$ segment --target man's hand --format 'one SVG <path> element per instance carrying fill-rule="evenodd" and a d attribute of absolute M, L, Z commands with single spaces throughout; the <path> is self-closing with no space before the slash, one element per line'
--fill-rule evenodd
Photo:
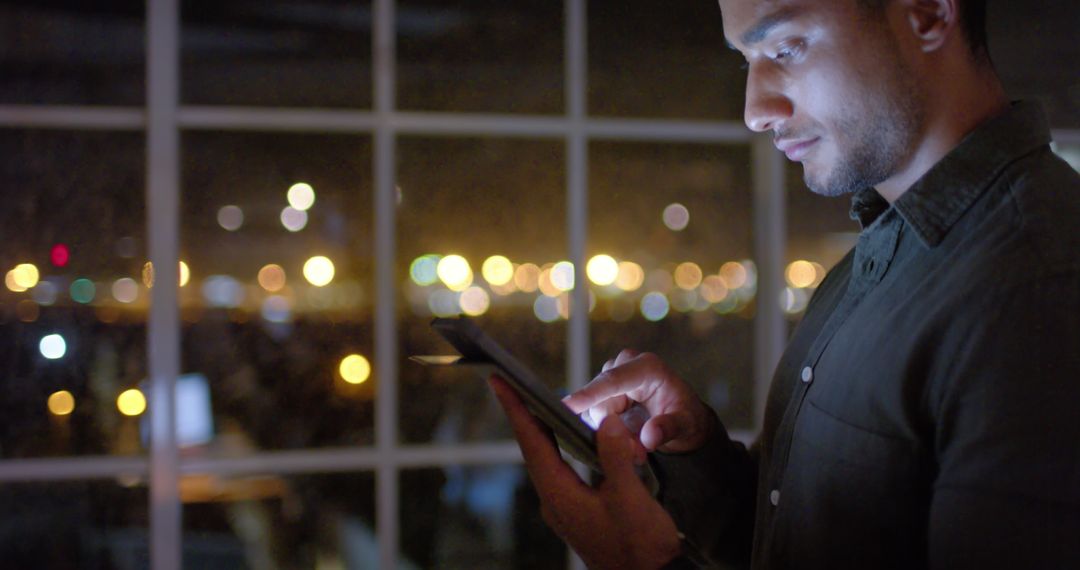
<path fill-rule="evenodd" d="M 642 445 L 648 450 L 675 453 L 692 451 L 702 446 L 715 433 L 717 420 L 711 410 L 704 404 L 687 384 L 673 374 L 655 354 L 623 350 L 617 357 L 605 363 L 600 374 L 586 386 L 565 399 L 564 403 L 577 414 L 587 413 L 597 425 L 609 415 L 621 414 L 636 404 L 643 405 L 652 417 L 642 426 L 639 436 Z"/>
<path fill-rule="evenodd" d="M 671 517 L 652 497 L 634 472 L 634 465 L 645 463 L 646 452 L 616 415 L 604 421 L 597 433 L 598 454 L 605 478 L 595 489 L 584 483 L 562 459 L 547 429 L 527 409 L 516 393 L 500 377 L 492 376 L 490 384 L 508 417 L 523 454 L 526 468 L 540 498 L 542 515 L 546 523 L 577 552 L 591 569 L 657 569 L 680 554 L 680 544 L 675 525 Z"/>

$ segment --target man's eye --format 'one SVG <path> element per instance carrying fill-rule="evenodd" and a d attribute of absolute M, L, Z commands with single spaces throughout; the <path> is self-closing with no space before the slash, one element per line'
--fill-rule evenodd
<path fill-rule="evenodd" d="M 797 45 L 786 45 L 778 49 L 772 59 L 777 62 L 782 62 L 796 57 L 800 52 L 802 46 L 795 44 Z"/>

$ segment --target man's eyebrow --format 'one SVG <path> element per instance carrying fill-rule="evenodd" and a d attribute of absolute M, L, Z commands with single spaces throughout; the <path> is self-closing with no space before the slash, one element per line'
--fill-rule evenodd
<path fill-rule="evenodd" d="M 797 16 L 799 10 L 792 8 L 786 8 L 770 14 L 763 17 L 741 35 L 740 40 L 742 44 L 747 46 L 755 44 L 763 40 L 773 28 L 790 20 Z"/>

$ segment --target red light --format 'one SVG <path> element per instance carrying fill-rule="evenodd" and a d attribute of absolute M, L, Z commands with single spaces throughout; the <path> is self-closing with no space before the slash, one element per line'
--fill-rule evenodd
<path fill-rule="evenodd" d="M 64 244 L 55 244 L 51 250 L 50 257 L 52 264 L 57 267 L 63 267 L 69 262 L 70 256 L 69 248 Z"/>

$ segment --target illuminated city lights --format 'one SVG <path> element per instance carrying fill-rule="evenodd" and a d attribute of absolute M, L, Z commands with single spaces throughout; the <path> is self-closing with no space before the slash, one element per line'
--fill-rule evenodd
<path fill-rule="evenodd" d="M 747 284 L 748 277 L 746 268 L 742 264 L 732 261 L 723 264 L 720 269 L 719 276 L 723 280 L 724 284 L 729 290 L 741 288 Z"/>
<path fill-rule="evenodd" d="M 805 288 L 785 287 L 781 293 L 779 301 L 781 307 L 784 312 L 790 315 L 799 314 L 805 310 L 809 301 L 809 295 Z"/>
<path fill-rule="evenodd" d="M 591 257 L 586 266 L 586 274 L 589 280 L 599 286 L 607 286 L 615 283 L 618 277 L 620 269 L 619 263 L 610 255 L 602 254 Z"/>
<path fill-rule="evenodd" d="M 665 207 L 662 216 L 663 222 L 671 231 L 683 231 L 688 225 L 690 217 L 688 209 L 680 203 L 672 203 Z"/>
<path fill-rule="evenodd" d="M 357 354 L 351 354 L 343 358 L 339 366 L 339 372 L 343 380 L 351 384 L 360 384 L 369 379 L 371 372 L 371 367 L 370 363 L 364 356 Z"/>
<path fill-rule="evenodd" d="M 262 288 L 269 292 L 277 292 L 284 288 L 286 281 L 286 275 L 284 269 L 280 266 L 272 263 L 263 266 L 259 271 L 257 275 L 257 281 Z"/>
<path fill-rule="evenodd" d="M 146 262 L 143 267 L 141 273 L 143 285 L 148 288 L 152 288 L 154 284 L 155 279 L 154 270 L 152 262 Z"/>
<path fill-rule="evenodd" d="M 494 255 L 487 258 L 483 263 L 481 269 L 482 276 L 489 284 L 497 286 L 505 285 L 511 281 L 514 277 L 514 268 L 512 262 L 506 257 L 499 255 Z"/>
<path fill-rule="evenodd" d="M 521 291 L 529 293 L 536 291 L 539 285 L 539 278 L 541 271 L 539 267 L 532 263 L 523 263 L 515 269 L 514 282 L 515 286 Z"/>
<path fill-rule="evenodd" d="M 187 263 L 182 260 L 178 262 L 178 285 L 182 288 L 186 286 L 190 280 L 190 269 Z"/>
<path fill-rule="evenodd" d="M 15 269 L 7 271 L 5 278 L 5 284 L 8 289 L 13 292 L 19 293 L 23 292 L 27 290 L 27 288 L 20 285 L 16 282 Z"/>
<path fill-rule="evenodd" d="M 313 256 L 306 261 L 303 267 L 302 272 L 306 280 L 313 285 L 317 287 L 322 287 L 327 285 L 333 280 L 335 273 L 335 268 L 333 262 L 328 258 L 324 256 Z"/>
<path fill-rule="evenodd" d="M 728 296 L 729 292 L 722 279 L 717 275 L 709 275 L 703 279 L 699 292 L 702 298 L 710 303 L 717 303 L 721 302 Z"/>
<path fill-rule="evenodd" d="M 623 261 L 618 264 L 618 273 L 615 282 L 616 287 L 624 291 L 628 292 L 637 290 L 643 285 L 645 276 L 644 272 L 641 266 L 636 263 L 629 261 Z"/>
<path fill-rule="evenodd" d="M 643 317 L 650 321 L 656 322 L 661 320 L 667 316 L 670 308 L 669 302 L 666 296 L 659 292 L 654 291 L 643 296 L 640 302 L 640 310 Z"/>
<path fill-rule="evenodd" d="M 315 192 L 310 184 L 303 182 L 299 182 L 292 185 L 287 192 L 287 200 L 290 206 L 299 211 L 305 211 L 311 208 L 315 201 Z"/>
<path fill-rule="evenodd" d="M 564 291 L 555 286 L 551 278 L 552 264 L 545 264 L 545 267 L 541 268 L 537 283 L 538 288 L 543 295 L 550 297 L 556 297 Z"/>
<path fill-rule="evenodd" d="M 560 319 L 558 302 L 555 297 L 544 295 L 540 295 L 535 300 L 533 304 L 534 315 L 541 321 L 547 323 L 551 323 Z"/>
<path fill-rule="evenodd" d="M 56 267 L 63 267 L 67 265 L 70 259 L 70 250 L 67 245 L 60 243 L 53 245 L 50 251 L 50 262 Z"/>
<path fill-rule="evenodd" d="M 24 291 L 33 288 L 38 282 L 40 278 L 40 274 L 38 268 L 34 265 L 30 263 L 24 263 L 16 266 L 12 271 L 12 278 L 15 284 Z"/>
<path fill-rule="evenodd" d="M 568 261 L 560 261 L 552 266 L 550 273 L 550 279 L 553 286 L 560 291 L 569 291 L 574 288 L 575 276 L 574 268 L 573 264 Z"/>
<path fill-rule="evenodd" d="M 55 360 L 62 358 L 66 353 L 67 347 L 65 339 L 59 334 L 54 334 L 45 335 L 39 342 L 39 351 L 46 359 Z"/>
<path fill-rule="evenodd" d="M 308 215 L 306 211 L 296 209 L 291 206 L 287 206 L 282 211 L 280 215 L 281 224 L 290 232 L 298 232 L 304 229 L 308 222 Z"/>
<path fill-rule="evenodd" d="M 58 286 L 52 282 L 47 280 L 41 280 L 33 289 L 31 293 L 34 301 L 39 304 L 48 306 L 54 304 L 59 292 Z"/>
<path fill-rule="evenodd" d="M 414 259 L 410 265 L 410 277 L 415 284 L 422 286 L 430 286 L 438 281 L 437 267 L 440 257 L 434 254 L 425 254 Z"/>
<path fill-rule="evenodd" d="M 439 278 L 444 284 L 448 288 L 454 291 L 462 291 L 469 287 L 473 281 L 473 273 L 467 260 L 459 255 L 453 254 L 444 257 L 438 261 L 436 271 Z"/>
<path fill-rule="evenodd" d="M 147 402 L 145 397 L 140 390 L 133 388 L 123 392 L 117 397 L 116 404 L 118 409 L 123 415 L 130 416 L 137 416 L 141 414 L 146 410 Z"/>
<path fill-rule="evenodd" d="M 288 298 L 278 295 L 272 295 L 265 298 L 261 306 L 260 314 L 264 320 L 274 323 L 288 323 L 291 319 L 291 314 L 292 310 L 291 303 Z"/>
<path fill-rule="evenodd" d="M 785 273 L 785 279 L 790 286 L 796 288 L 804 288 L 812 286 L 817 280 L 817 270 L 811 262 L 803 260 L 792 261 L 786 268 Z"/>
<path fill-rule="evenodd" d="M 479 316 L 484 314 L 490 306 L 490 298 L 486 291 L 482 288 L 473 286 L 466 289 L 462 292 L 458 300 L 458 303 L 463 313 L 469 316 Z"/>
<path fill-rule="evenodd" d="M 119 302 L 127 304 L 136 301 L 138 294 L 138 285 L 134 279 L 125 277 L 116 280 L 111 287 L 111 292 L 114 298 Z"/>
<path fill-rule="evenodd" d="M 226 205 L 219 209 L 217 215 L 218 224 L 224 229 L 231 232 L 236 231 L 242 227 L 244 220 L 244 215 L 242 209 L 235 205 Z"/>
<path fill-rule="evenodd" d="M 148 288 L 153 288 L 156 279 L 154 265 L 150 262 L 146 262 L 143 267 L 142 272 L 142 283 Z M 187 284 L 190 278 L 190 270 L 187 264 L 183 261 L 178 261 L 178 285 L 182 288 Z"/>
<path fill-rule="evenodd" d="M 69 288 L 69 293 L 73 301 L 83 304 L 92 302 L 96 294 L 96 287 L 92 281 L 84 278 L 79 278 L 72 282 Z"/>
<path fill-rule="evenodd" d="M 685 262 L 678 265 L 673 274 L 675 283 L 680 289 L 687 290 L 692 290 L 698 287 L 702 283 L 703 277 L 702 269 L 696 263 L 690 262 Z"/>
<path fill-rule="evenodd" d="M 57 416 L 65 416 L 71 414 L 75 407 L 75 400 L 72 394 L 66 390 L 61 390 L 53 393 L 47 398 L 47 405 L 49 412 Z"/>
<path fill-rule="evenodd" d="M 202 293 L 208 304 L 213 307 L 228 308 L 235 308 L 241 304 L 245 296 L 244 287 L 233 277 L 226 275 L 211 275 L 202 282 Z"/>
<path fill-rule="evenodd" d="M 502 285 L 491 285 L 490 287 L 493 293 L 500 296 L 506 296 L 512 294 L 518 290 L 513 279 L 511 279 L 506 283 Z"/>

